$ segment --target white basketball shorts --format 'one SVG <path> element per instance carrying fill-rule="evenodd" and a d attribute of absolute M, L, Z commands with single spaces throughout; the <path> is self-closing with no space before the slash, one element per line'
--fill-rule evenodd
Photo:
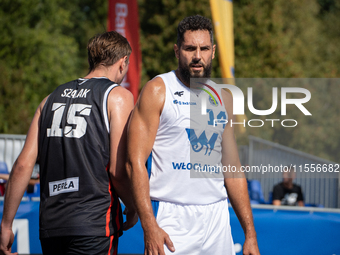
<path fill-rule="evenodd" d="M 164 245 L 165 254 L 186 255 L 235 255 L 234 244 L 232 239 L 228 206 L 227 200 L 224 200 L 208 205 L 182 205 L 166 202 L 151 201 L 156 215 L 156 219 L 158 224 L 170 237 L 174 245 L 176 251 L 173 253 Z"/>

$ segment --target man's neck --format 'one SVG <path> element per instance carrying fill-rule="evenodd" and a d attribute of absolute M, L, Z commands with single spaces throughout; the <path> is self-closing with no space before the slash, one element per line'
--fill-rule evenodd
<path fill-rule="evenodd" d="M 175 71 L 176 76 L 182 83 L 184 85 L 190 89 L 204 87 L 203 83 L 202 82 L 191 84 L 193 86 L 190 86 L 190 84 L 186 83 L 182 77 L 180 72 L 178 68 Z M 209 80 L 209 78 L 203 77 L 201 78 L 197 78 L 195 79 L 200 79 L 200 81 L 205 81 L 204 83 Z"/>
<path fill-rule="evenodd" d="M 108 76 L 108 72 L 106 70 L 102 69 L 95 69 L 84 77 L 85 79 L 89 79 L 97 77 L 104 77 L 109 78 Z"/>
<path fill-rule="evenodd" d="M 114 64 L 114 65 L 106 67 L 102 66 L 97 67 L 97 68 L 84 77 L 86 79 L 90 79 L 96 77 L 105 77 L 112 81 L 117 82 L 117 80 L 118 66 Z"/>

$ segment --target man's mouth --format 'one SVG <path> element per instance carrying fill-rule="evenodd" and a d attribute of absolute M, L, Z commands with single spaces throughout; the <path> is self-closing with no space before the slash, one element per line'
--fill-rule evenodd
<path fill-rule="evenodd" d="M 203 67 L 203 65 L 199 64 L 192 64 L 189 66 L 193 69 L 191 70 L 197 71 L 201 71 Z"/>

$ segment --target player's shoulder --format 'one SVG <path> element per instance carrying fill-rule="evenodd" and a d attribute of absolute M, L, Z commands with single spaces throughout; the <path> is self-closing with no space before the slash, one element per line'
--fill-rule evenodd
<path fill-rule="evenodd" d="M 133 102 L 133 95 L 130 91 L 125 88 L 121 86 L 117 86 L 111 90 L 109 94 L 108 100 L 116 103 L 123 102 Z"/>
<path fill-rule="evenodd" d="M 118 97 L 125 97 L 130 98 L 128 97 L 133 97 L 133 94 L 127 89 L 122 86 L 119 85 L 115 87 L 110 91 L 110 95 Z"/>
<path fill-rule="evenodd" d="M 163 79 L 158 76 L 149 81 L 144 85 L 136 104 L 136 107 L 142 111 L 146 111 L 155 110 L 161 112 L 163 108 L 165 102 L 165 98 L 166 90 L 165 85 Z"/>
<path fill-rule="evenodd" d="M 232 103 L 233 99 L 232 95 L 228 90 L 222 89 L 221 88 L 221 93 L 223 100 L 225 104 L 229 104 Z"/>
<path fill-rule="evenodd" d="M 37 109 L 37 112 L 41 113 L 50 95 L 50 94 L 44 98 L 39 105 Z"/>
<path fill-rule="evenodd" d="M 221 89 L 222 100 L 223 100 L 224 105 L 229 117 L 229 119 L 232 118 L 233 114 L 233 98 L 230 92 L 224 89 Z"/>
<path fill-rule="evenodd" d="M 165 89 L 165 84 L 162 78 L 158 77 L 156 77 L 146 83 L 141 91 L 140 100 L 144 101 L 147 100 L 149 101 L 150 100 L 154 102 L 155 103 L 159 102 L 160 103 L 164 102 L 165 98 L 166 88 Z"/>
<path fill-rule="evenodd" d="M 165 93 L 165 84 L 162 78 L 158 76 L 147 82 L 143 88 L 142 92 L 147 92 L 145 93 L 153 95 L 157 96 L 160 96 Z"/>

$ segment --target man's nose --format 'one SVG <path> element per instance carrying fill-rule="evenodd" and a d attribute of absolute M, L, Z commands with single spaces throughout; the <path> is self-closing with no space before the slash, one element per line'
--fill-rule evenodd
<path fill-rule="evenodd" d="M 194 59 L 196 60 L 200 60 L 201 58 L 201 51 L 199 48 L 195 50 L 197 51 L 194 52 Z"/>

